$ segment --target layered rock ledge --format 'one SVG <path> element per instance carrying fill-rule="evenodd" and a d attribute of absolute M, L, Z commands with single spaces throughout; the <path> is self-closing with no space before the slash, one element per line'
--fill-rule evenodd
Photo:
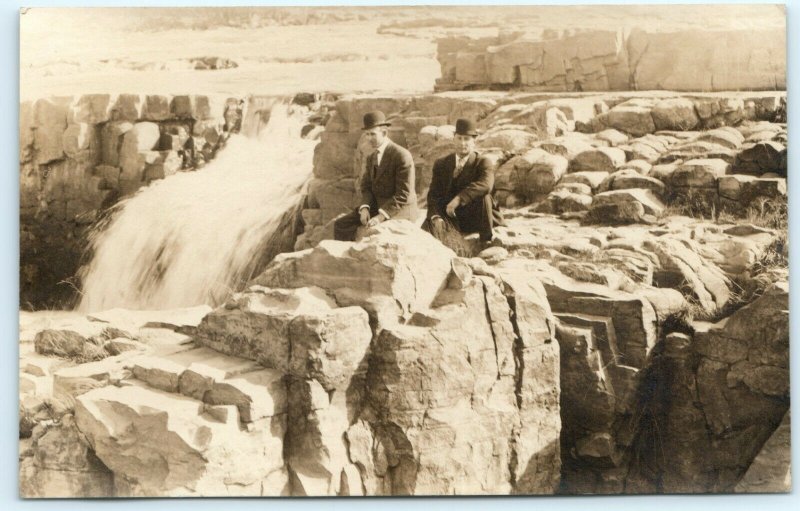
<path fill-rule="evenodd" d="M 131 350 L 79 365 L 59 360 L 32 354 L 25 356 L 23 380 L 33 382 L 22 408 L 33 425 L 29 449 L 23 453 L 21 486 L 25 495 L 204 495 L 345 495 L 553 493 L 557 490 L 560 470 L 559 357 L 552 316 L 541 286 L 535 279 L 525 283 L 476 275 L 469 264 L 410 223 L 390 221 L 357 244 L 328 241 L 311 250 L 280 256 L 249 288 L 203 318 L 188 337 L 166 329 L 143 313 L 133 319 Z M 39 463 L 51 450 L 50 436 L 74 446 L 75 456 L 98 467 L 68 488 L 58 486 L 70 463 Z M 35 335 L 37 352 L 51 350 L 58 333 L 51 328 Z M 63 404 L 59 418 L 39 418 L 41 410 L 52 409 L 51 400 Z M 83 326 L 85 336 L 102 321 L 122 322 L 101 315 Z"/>
<path fill-rule="evenodd" d="M 20 187 L 21 271 L 20 302 L 25 308 L 68 307 L 73 297 L 75 282 L 68 286 L 77 271 L 81 255 L 86 246 L 86 231 L 108 208 L 152 181 L 200 167 L 213 157 L 237 122 L 241 125 L 241 109 L 238 98 L 219 98 L 197 95 L 176 96 L 125 94 L 97 94 L 75 97 L 46 98 L 20 103 Z"/>
<path fill-rule="evenodd" d="M 441 78 L 437 79 L 436 90 L 452 90 L 489 88 L 557 92 L 628 90 L 717 91 L 742 90 L 786 90 L 786 44 L 785 31 L 747 28 L 722 30 L 699 29 L 656 31 L 635 28 L 631 30 L 577 30 L 529 35 L 522 31 L 507 33 L 494 37 L 472 38 L 466 36 L 444 37 L 437 40 L 437 57 L 441 66 Z"/>
<path fill-rule="evenodd" d="M 176 174 L 201 169 L 223 148 L 231 134 L 246 130 L 251 137 L 268 121 L 273 104 L 289 98 L 260 96 L 236 97 L 197 95 L 88 94 L 74 97 L 53 97 L 20 103 L 20 194 L 21 262 L 20 303 L 24 309 L 70 308 L 81 285 L 75 275 L 86 256 L 87 238 L 93 226 L 102 226 L 112 206 L 154 182 Z M 316 100 L 314 94 L 295 97 L 295 103 L 306 106 Z M 287 244 L 294 244 L 292 234 Z"/>
<path fill-rule="evenodd" d="M 21 492 L 27 496 L 405 495 L 700 492 L 731 491 L 753 471 L 753 459 L 770 458 L 771 442 L 788 409 L 788 289 L 785 273 L 777 272 L 748 303 L 714 323 L 682 320 L 690 309 L 726 310 L 733 279 L 742 277 L 723 255 L 731 245 L 749 251 L 755 261 L 771 246 L 778 233 L 673 217 L 667 224 L 599 228 L 522 209 L 498 235 L 498 243 L 475 258 L 461 258 L 407 221 L 390 221 L 370 231 L 358 243 L 323 241 L 314 248 L 278 256 L 251 285 L 218 308 L 136 313 L 118 310 L 82 318 L 70 313 L 52 316 L 23 314 L 21 373 Z"/>
<path fill-rule="evenodd" d="M 216 309 L 149 312 L 110 311 L 87 318 L 69 313 L 24 313 L 21 343 L 21 489 L 28 496 L 295 495 L 726 492 L 759 488 L 784 491 L 788 464 L 779 456 L 786 439 L 789 406 L 785 95 L 781 93 L 653 93 L 551 94 L 451 92 L 413 97 L 348 96 L 332 103 L 314 158 L 314 175 L 301 211 L 303 230 L 293 252 L 279 255 L 258 277 Z M 418 195 L 425 196 L 433 160 L 453 150 L 454 119 L 465 116 L 480 122 L 479 149 L 497 160 L 496 193 L 508 220 L 488 247 L 474 243 L 474 257 L 458 257 L 409 222 L 389 221 L 354 243 L 330 241 L 332 219 L 358 204 L 355 192 L 366 152 L 359 128 L 364 111 L 385 110 L 393 124 L 389 136 L 410 149 L 418 166 Z M 238 459 L 259 460 L 245 470 Z"/>

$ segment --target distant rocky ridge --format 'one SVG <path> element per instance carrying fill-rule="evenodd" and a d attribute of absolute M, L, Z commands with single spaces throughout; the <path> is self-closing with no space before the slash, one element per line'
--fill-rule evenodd
<path fill-rule="evenodd" d="M 495 37 L 472 38 L 468 36 L 445 37 L 438 39 L 437 57 L 442 67 L 441 78 L 437 80 L 436 90 L 476 89 L 489 87 L 502 90 L 555 91 L 671 90 L 680 91 L 786 90 L 786 44 L 785 29 L 731 29 L 727 30 L 687 29 L 665 32 L 635 28 L 631 30 L 617 29 L 554 33 L 546 37 L 530 37 L 521 32 L 502 33 Z"/>

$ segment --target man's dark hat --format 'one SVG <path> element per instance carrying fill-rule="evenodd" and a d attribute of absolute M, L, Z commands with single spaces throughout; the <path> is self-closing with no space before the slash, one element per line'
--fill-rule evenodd
<path fill-rule="evenodd" d="M 456 124 L 455 135 L 477 136 L 478 134 L 477 129 L 475 125 L 471 120 L 467 119 L 457 119 Z"/>
<path fill-rule="evenodd" d="M 390 126 L 391 124 L 387 122 L 384 114 L 382 111 L 373 111 L 365 114 L 363 120 L 364 125 L 362 130 L 368 130 L 378 126 Z"/>

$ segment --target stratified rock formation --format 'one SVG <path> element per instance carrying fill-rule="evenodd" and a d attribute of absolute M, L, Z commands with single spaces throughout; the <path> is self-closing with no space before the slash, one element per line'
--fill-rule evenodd
<path fill-rule="evenodd" d="M 494 87 L 503 90 L 511 88 L 533 91 L 563 92 L 632 90 L 715 91 L 746 90 L 785 90 L 786 64 L 785 32 L 767 29 L 650 31 L 636 28 L 632 30 L 598 30 L 568 31 L 545 38 L 518 33 L 511 35 L 473 39 L 463 36 L 438 38 L 438 58 L 442 71 L 437 83 L 437 90 L 456 90 Z"/>
<path fill-rule="evenodd" d="M 785 94 L 777 93 L 674 94 L 660 93 L 551 94 L 453 92 L 415 97 L 344 96 L 333 104 L 315 152 L 314 175 L 300 214 L 303 230 L 292 252 L 279 255 L 258 275 L 216 310 L 141 312 L 109 311 L 92 317 L 23 315 L 20 386 L 21 490 L 26 496 L 364 495 L 674 493 L 787 490 L 785 450 L 789 408 Z M 384 109 L 392 123 L 390 137 L 411 149 L 418 167 L 417 193 L 424 198 L 434 160 L 452 151 L 455 118 L 472 117 L 482 125 L 477 147 L 497 162 L 495 194 L 508 220 L 488 246 L 468 238 L 474 253 L 460 258 L 409 221 L 391 221 L 364 232 L 355 243 L 332 241 L 331 220 L 357 204 L 357 184 L 368 149 L 360 137 L 363 112 Z M 71 445 L 68 460 L 47 455 L 60 444 Z M 75 465 L 81 476 L 64 482 Z"/>
<path fill-rule="evenodd" d="M 198 95 L 173 96 L 126 94 L 95 94 L 76 97 L 46 98 L 20 103 L 20 147 L 21 305 L 30 308 L 68 306 L 74 289 L 65 283 L 76 274 L 81 253 L 86 245 L 86 229 L 113 204 L 151 182 L 181 172 L 193 170 L 212 158 L 241 115 L 238 98 L 225 99 Z"/>
<path fill-rule="evenodd" d="M 55 394 L 70 403 L 83 448 L 97 457 L 104 473 L 113 472 L 113 494 L 139 496 L 174 495 L 384 495 L 552 493 L 558 489 L 560 473 L 559 352 L 553 336 L 555 323 L 541 285 L 534 279 L 523 282 L 474 275 L 471 265 L 408 222 L 391 222 L 375 229 L 358 244 L 328 241 L 313 249 L 278 257 L 252 286 L 203 319 L 189 344 L 167 338 L 98 362 L 59 369 L 53 374 Z M 39 422 L 33 427 L 33 460 L 44 447 L 38 431 L 55 427 Z M 32 468 L 23 473 L 23 489 L 44 476 Z M 91 378 L 92 386 L 65 384 Z M 68 470 L 67 463 L 52 469 Z"/>
<path fill-rule="evenodd" d="M 674 217 L 663 225 L 589 226 L 522 208 L 499 230 L 495 245 L 474 258 L 461 258 L 407 221 L 390 221 L 368 231 L 359 243 L 324 241 L 314 248 L 278 256 L 249 287 L 215 310 L 131 314 L 121 311 L 23 326 L 23 338 L 41 354 L 23 348 L 21 381 L 22 489 L 24 495 L 210 496 L 215 495 L 392 495 L 686 492 L 731 491 L 758 478 L 753 460 L 781 471 L 780 448 L 767 446 L 788 411 L 788 288 L 783 273 L 753 301 L 716 323 L 676 323 L 690 308 L 711 315 L 734 305 L 730 286 L 772 247 L 778 232 Z M 73 345 L 100 346 L 107 354 L 98 361 L 76 364 Z M 68 459 L 47 458 L 46 450 L 65 443 L 76 453 Z M 78 459 L 85 478 L 62 482 Z M 749 254 L 739 264 L 724 255 L 732 246 Z M 53 345 L 70 349 L 53 359 Z"/>

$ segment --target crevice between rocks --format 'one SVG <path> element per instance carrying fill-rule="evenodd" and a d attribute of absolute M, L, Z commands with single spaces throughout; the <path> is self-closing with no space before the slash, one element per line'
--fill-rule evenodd
<path fill-rule="evenodd" d="M 501 376 L 500 363 L 495 329 L 489 303 L 489 299 L 487 295 L 489 291 L 485 282 L 481 282 L 482 288 L 483 289 L 484 305 L 485 314 L 492 338 L 494 349 L 497 372 L 496 376 L 496 380 L 500 380 Z"/>
<path fill-rule="evenodd" d="M 508 293 L 503 285 L 501 289 L 507 301 L 510 312 L 509 318 L 514 332 L 514 338 L 512 349 L 515 364 L 514 385 L 515 401 L 518 411 L 517 420 L 512 430 L 509 441 L 510 447 L 509 466 L 509 481 L 512 489 L 516 487 L 517 482 L 516 477 L 516 472 L 519 465 L 517 443 L 517 439 L 520 433 L 521 423 L 521 418 L 518 414 L 522 407 L 522 379 L 524 371 L 524 361 L 523 352 L 524 348 L 517 319 L 516 308 L 516 299 L 512 294 Z"/>

